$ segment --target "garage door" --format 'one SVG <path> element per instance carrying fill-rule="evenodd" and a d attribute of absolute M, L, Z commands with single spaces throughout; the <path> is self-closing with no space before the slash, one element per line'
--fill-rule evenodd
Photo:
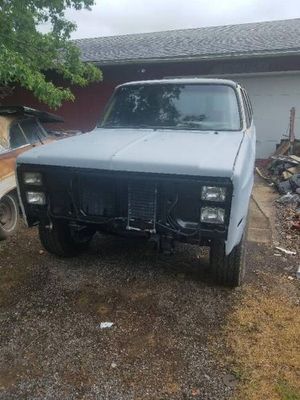
<path fill-rule="evenodd" d="M 275 150 L 276 146 L 280 141 L 282 137 L 288 133 L 289 117 L 289 112 L 292 107 L 296 107 L 296 119 L 295 128 L 296 138 L 300 139 L 300 74 L 288 74 L 264 76 L 243 76 L 229 77 L 238 82 L 245 87 L 252 101 L 254 112 L 254 117 L 257 133 L 257 158 L 266 158 Z"/>

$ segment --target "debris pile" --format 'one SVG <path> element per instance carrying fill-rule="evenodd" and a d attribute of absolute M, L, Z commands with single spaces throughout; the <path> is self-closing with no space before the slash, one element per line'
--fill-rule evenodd
<path fill-rule="evenodd" d="M 292 107 L 290 111 L 288 131 L 288 140 L 282 140 L 267 165 L 267 177 L 262 174 L 260 170 L 257 169 L 258 174 L 264 178 L 270 180 L 271 184 L 275 185 L 279 192 L 279 193 L 283 195 L 278 201 L 282 204 L 291 204 L 297 208 L 300 204 L 300 141 L 295 138 L 295 118 L 296 112 L 295 107 Z"/>
<path fill-rule="evenodd" d="M 299 196 L 300 201 L 300 157 L 295 155 L 287 155 L 289 156 L 282 155 L 277 156 L 272 156 L 269 164 L 267 168 L 272 181 L 277 188 L 280 194 L 294 193 Z"/>
<path fill-rule="evenodd" d="M 293 148 L 291 148 L 291 142 L 287 140 L 283 140 L 275 152 L 264 167 L 256 168 L 257 173 L 271 185 L 275 187 L 281 195 L 276 201 L 277 207 L 280 212 L 279 220 L 281 220 L 282 228 L 287 232 L 297 234 L 297 238 L 299 239 L 300 227 L 300 144 L 299 140 L 294 140 L 293 144 Z M 294 154 L 291 154 L 292 150 Z"/>
<path fill-rule="evenodd" d="M 300 229 L 299 225 L 300 221 L 300 211 L 299 207 L 293 206 L 289 204 L 282 204 L 277 201 L 275 210 L 276 214 L 276 243 L 274 242 L 275 246 L 277 247 L 275 251 L 284 256 L 284 251 L 280 249 L 284 249 L 288 251 L 285 255 L 294 256 L 298 259 L 300 251 Z M 291 253 L 295 253 L 296 251 L 296 255 Z"/>
<path fill-rule="evenodd" d="M 269 183 L 277 189 L 280 195 L 276 201 L 275 200 L 277 219 L 276 217 L 277 232 L 279 236 L 278 240 L 280 245 L 276 247 L 276 250 L 287 255 L 295 255 L 299 254 L 300 248 L 300 159 L 299 155 L 291 154 L 276 154 L 271 157 L 266 167 L 265 174 L 267 177 Z M 294 279 L 293 277 L 289 277 L 289 279 Z"/>
<path fill-rule="evenodd" d="M 295 155 L 280 155 L 271 157 L 271 160 L 268 166 L 268 170 L 271 176 L 272 183 L 274 184 L 278 191 L 282 196 L 275 201 L 285 207 L 284 214 L 290 228 L 299 232 L 300 232 L 300 157 Z"/>

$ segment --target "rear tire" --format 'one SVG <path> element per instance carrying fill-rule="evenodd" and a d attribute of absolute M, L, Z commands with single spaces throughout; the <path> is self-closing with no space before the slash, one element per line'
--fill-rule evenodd
<path fill-rule="evenodd" d="M 7 194 L 0 199 L 0 240 L 5 240 L 15 232 L 18 226 L 19 218 L 19 206 L 17 196 L 13 194 Z"/>
<path fill-rule="evenodd" d="M 245 272 L 245 241 L 243 237 L 240 243 L 233 249 L 229 255 L 226 255 L 225 249 L 225 245 L 224 241 L 220 240 L 213 240 L 211 245 L 210 254 L 210 264 L 214 280 L 218 284 L 231 287 L 236 287 L 241 285 L 243 281 Z"/>
<path fill-rule="evenodd" d="M 74 257 L 88 248 L 89 244 L 93 237 L 94 232 L 84 231 L 79 231 L 81 235 L 78 235 L 78 232 L 74 232 L 67 222 L 59 220 L 54 220 L 50 226 L 42 222 L 39 225 L 39 234 L 40 240 L 43 246 L 48 252 L 60 257 Z"/>

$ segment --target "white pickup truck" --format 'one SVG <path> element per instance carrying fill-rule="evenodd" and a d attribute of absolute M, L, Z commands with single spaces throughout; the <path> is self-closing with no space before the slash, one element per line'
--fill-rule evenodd
<path fill-rule="evenodd" d="M 210 264 L 216 283 L 237 287 L 242 282 L 244 271 L 243 241 L 253 180 L 256 141 L 250 101 L 246 91 L 238 84 L 230 80 L 196 79 L 176 79 L 130 82 L 117 87 L 98 125 L 92 132 L 78 137 L 74 137 L 31 150 L 21 155 L 17 161 L 18 187 L 24 213 L 29 226 L 38 224 L 41 242 L 48 251 L 59 256 L 72 256 L 85 249 L 96 231 L 104 233 L 155 238 L 162 249 L 170 249 L 177 240 L 201 246 L 210 246 Z"/>

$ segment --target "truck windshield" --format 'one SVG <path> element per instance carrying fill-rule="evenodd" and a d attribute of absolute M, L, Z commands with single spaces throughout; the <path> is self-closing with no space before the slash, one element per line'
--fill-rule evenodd
<path fill-rule="evenodd" d="M 158 128 L 207 130 L 241 130 L 241 123 L 237 98 L 233 88 L 227 85 L 215 84 L 142 84 L 122 86 L 116 91 L 110 103 L 100 126 L 107 128 Z"/>

